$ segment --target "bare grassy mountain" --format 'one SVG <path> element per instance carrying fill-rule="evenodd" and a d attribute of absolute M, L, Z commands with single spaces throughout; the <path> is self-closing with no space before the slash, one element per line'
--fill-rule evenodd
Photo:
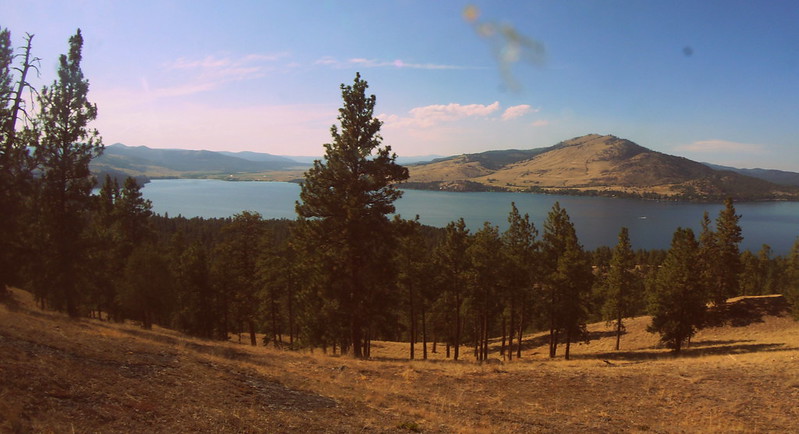
<path fill-rule="evenodd" d="M 516 191 L 563 191 L 579 193 L 596 192 L 607 194 L 626 194 L 671 196 L 710 199 L 730 196 L 739 199 L 775 199 L 799 197 L 799 189 L 783 186 L 729 171 L 715 170 L 703 164 L 681 157 L 656 152 L 624 139 L 610 135 L 604 136 L 592 134 L 562 142 L 552 147 L 525 151 L 511 150 L 464 155 L 410 167 L 410 186 L 437 188 L 449 188 L 470 182 L 486 189 L 502 189 Z"/>

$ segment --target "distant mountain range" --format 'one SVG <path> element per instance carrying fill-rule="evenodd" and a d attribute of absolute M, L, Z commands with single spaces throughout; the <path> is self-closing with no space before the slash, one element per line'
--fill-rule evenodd
<path fill-rule="evenodd" d="M 128 146 L 118 143 L 106 147 L 103 154 L 91 162 L 92 172 L 102 179 L 108 174 L 121 180 L 128 176 L 135 176 L 143 183 L 150 178 L 205 178 L 287 180 L 297 179 L 312 165 L 313 161 L 322 157 L 302 157 L 282 156 L 246 151 L 242 152 L 166 149 L 155 149 L 144 146 Z M 405 165 L 432 160 L 440 155 L 397 158 L 398 163 Z"/>
<path fill-rule="evenodd" d="M 411 166 L 408 187 L 458 191 L 481 190 L 521 191 L 608 195 L 709 200 L 730 197 L 744 200 L 799 199 L 799 188 L 791 184 L 777 184 L 763 178 L 774 178 L 774 171 L 756 171 L 718 170 L 701 163 L 684 158 L 653 151 L 627 140 L 616 137 L 591 134 L 562 142 L 550 147 L 528 150 L 493 151 L 449 157 Z"/>
<path fill-rule="evenodd" d="M 398 162 L 409 167 L 411 177 L 403 186 L 409 188 L 461 191 L 521 191 L 578 194 L 708 200 L 732 197 L 741 200 L 799 200 L 799 173 L 761 169 L 740 169 L 699 162 L 650 150 L 633 142 L 610 135 L 591 134 L 562 142 L 550 147 L 525 150 L 497 150 L 446 157 L 434 155 L 398 158 Z M 108 174 L 119 179 L 132 175 L 144 183 L 149 178 L 210 178 L 239 180 L 298 181 L 317 157 L 293 157 L 251 152 L 221 152 L 169 149 L 154 149 L 143 146 L 133 147 L 118 143 L 106 147 L 103 155 L 92 161 L 91 170 L 101 178 Z"/>
<path fill-rule="evenodd" d="M 759 168 L 751 169 L 741 169 L 727 166 L 717 165 L 709 163 L 702 163 L 714 169 L 732 171 L 744 175 L 768 181 L 778 185 L 795 186 L 799 186 L 799 173 L 794 172 L 770 169 L 763 169 Z"/>
<path fill-rule="evenodd" d="M 93 161 L 93 165 L 98 168 L 111 168 L 125 172 L 146 175 L 154 177 L 161 176 L 179 176 L 211 174 L 221 174 L 295 169 L 309 166 L 306 164 L 297 162 L 287 158 L 268 154 L 246 153 L 231 154 L 219 152 L 171 149 L 154 149 L 143 146 L 133 147 L 118 143 L 106 147 L 104 153 Z"/>

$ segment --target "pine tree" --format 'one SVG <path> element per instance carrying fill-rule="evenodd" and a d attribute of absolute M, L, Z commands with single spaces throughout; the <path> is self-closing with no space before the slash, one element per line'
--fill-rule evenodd
<path fill-rule="evenodd" d="M 210 265 L 207 250 L 198 241 L 186 247 L 179 232 L 174 239 L 171 255 L 173 264 L 171 268 L 175 277 L 177 306 L 174 323 L 179 329 L 189 334 L 205 338 L 218 338 L 227 339 L 227 330 L 225 320 L 227 306 L 225 300 L 215 288 L 211 276 Z"/>
<path fill-rule="evenodd" d="M 699 238 L 698 255 L 697 259 L 700 272 L 700 289 L 705 295 L 708 301 L 714 300 L 721 270 L 721 265 L 719 261 L 719 247 L 717 235 L 711 228 L 711 221 L 708 212 L 705 210 L 701 224 L 701 230 Z"/>
<path fill-rule="evenodd" d="M 259 262 L 266 233 L 261 215 L 256 212 L 245 211 L 235 215 L 230 223 L 222 229 L 225 239 L 216 248 L 215 273 L 219 282 L 223 285 L 231 301 L 230 306 L 235 324 L 240 330 L 243 325 L 249 333 L 251 346 L 257 345 L 256 334 L 256 328 L 258 321 L 258 295 L 261 290 L 262 283 L 260 273 Z"/>
<path fill-rule="evenodd" d="M 565 340 L 565 358 L 569 359 L 571 342 L 581 339 L 587 340 L 586 320 L 587 316 L 587 298 L 591 288 L 593 277 L 590 264 L 582 247 L 579 243 L 574 227 L 566 211 L 556 202 L 549 214 L 544 226 L 543 245 L 543 256 L 546 273 L 546 303 L 550 332 L 550 357 L 556 357 L 556 350 L 562 335 Z"/>
<path fill-rule="evenodd" d="M 127 256 L 132 250 L 143 243 L 152 240 L 153 234 L 149 219 L 152 214 L 152 205 L 151 201 L 144 199 L 141 192 L 141 188 L 134 178 L 128 176 L 123 186 L 119 192 L 118 197 L 114 204 L 114 211 L 118 226 L 121 242 L 124 243 L 124 250 L 123 255 Z"/>
<path fill-rule="evenodd" d="M 51 295 L 59 308 L 65 308 L 70 316 L 78 316 L 78 282 L 80 275 L 79 268 L 85 258 L 84 240 L 85 214 L 90 207 L 92 188 L 95 182 L 89 170 L 89 161 L 102 153 L 103 147 L 97 131 L 87 125 L 97 117 L 97 107 L 87 100 L 89 85 L 80 68 L 83 40 L 80 30 L 69 39 L 69 53 L 59 58 L 58 79 L 50 86 L 43 89 L 39 98 L 40 111 L 36 124 L 42 135 L 35 151 L 35 156 L 40 165 L 39 193 L 40 235 L 40 276 L 44 278 L 38 281 L 39 292 Z"/>
<path fill-rule="evenodd" d="M 116 181 L 112 179 L 107 175 L 93 206 L 88 238 L 88 269 L 92 270 L 88 279 L 88 301 L 91 311 L 97 310 L 97 317 L 102 318 L 102 311 L 108 313 L 108 319 L 121 320 L 120 314 L 117 303 L 117 293 L 126 260 L 120 253 L 120 244 L 119 233 L 117 229 L 115 205 L 119 198 L 119 187 Z"/>
<path fill-rule="evenodd" d="M 535 310 L 535 302 L 534 283 L 540 273 L 539 254 L 539 244 L 536 239 L 537 231 L 528 214 L 521 216 L 515 204 L 511 203 L 511 211 L 508 216 L 509 228 L 502 234 L 504 258 L 507 262 L 506 275 L 505 307 L 509 322 L 509 335 L 507 357 L 512 360 L 514 352 L 513 348 L 515 335 L 518 333 L 516 352 L 517 357 L 521 357 L 522 336 L 526 323 Z"/>
<path fill-rule="evenodd" d="M 400 236 L 396 256 L 398 274 L 397 279 L 398 287 L 402 294 L 402 299 L 407 316 L 409 349 L 409 357 L 412 361 L 416 356 L 415 346 L 420 335 L 422 340 L 423 359 L 427 360 L 427 315 L 434 271 L 430 252 L 421 231 L 421 224 L 416 216 L 416 220 L 403 220 L 398 217 L 393 221 Z"/>
<path fill-rule="evenodd" d="M 716 221 L 716 230 L 717 256 L 716 261 L 718 269 L 716 276 L 716 281 L 711 293 L 711 299 L 716 306 L 725 304 L 727 298 L 735 296 L 739 293 L 738 279 L 741 268 L 739 245 L 743 238 L 739 221 L 741 216 L 736 214 L 732 199 L 728 198 Z"/>
<path fill-rule="evenodd" d="M 701 288 L 699 264 L 697 260 L 698 252 L 698 244 L 691 229 L 678 228 L 674 234 L 670 249 L 665 260 L 657 274 L 655 289 L 650 295 L 649 310 L 653 320 L 647 330 L 652 333 L 660 333 L 661 341 L 676 352 L 680 352 L 685 342 L 693 336 L 703 323 L 706 310 L 706 298 Z"/>
<path fill-rule="evenodd" d="M 174 281 L 165 258 L 159 250 L 153 245 L 143 245 L 136 248 L 127 258 L 123 274 L 123 280 L 118 297 L 118 302 L 129 318 L 137 318 L 141 323 L 142 328 L 150 330 L 155 323 L 167 324 L 169 307 L 171 305 L 172 291 L 174 287 Z"/>
<path fill-rule="evenodd" d="M 382 139 L 379 133 L 382 122 L 374 117 L 375 96 L 366 97 L 367 84 L 357 73 L 353 85 L 341 86 L 344 104 L 339 113 L 340 130 L 334 125 L 331 129 L 332 143 L 325 144 L 324 162 L 317 160 L 305 176 L 296 210 L 298 215 L 298 234 L 309 249 L 304 252 L 317 262 L 316 272 L 327 276 L 317 281 L 327 287 L 321 291 L 330 306 L 336 305 L 345 319 L 347 332 L 346 341 L 355 357 L 362 358 L 368 353 L 369 331 L 373 325 L 370 317 L 380 310 L 372 304 L 382 302 L 381 292 L 394 280 L 390 268 L 390 250 L 385 247 L 393 242 L 392 228 L 386 215 L 395 212 L 393 202 L 403 194 L 394 184 L 408 178 L 408 170 L 397 164 L 389 146 L 380 147 Z"/>
<path fill-rule="evenodd" d="M 31 47 L 32 35 L 26 35 L 26 44 L 23 54 L 15 55 L 12 45 L 10 32 L 6 29 L 0 29 L 0 211 L 0 284 L 0 296 L 5 290 L 6 285 L 20 284 L 18 270 L 22 268 L 20 263 L 25 261 L 29 255 L 26 245 L 25 236 L 30 229 L 24 221 L 29 211 L 25 198 L 30 196 L 33 162 L 29 154 L 29 146 L 34 144 L 35 134 L 26 123 L 21 131 L 17 131 L 18 120 L 22 117 L 27 117 L 23 95 L 25 90 L 31 87 L 27 81 L 27 74 L 32 69 L 37 70 L 35 64 L 39 59 L 31 56 Z M 18 56 L 23 59 L 20 66 L 14 66 L 14 61 Z M 14 70 L 19 75 L 15 78 Z"/>
<path fill-rule="evenodd" d="M 467 253 L 468 248 L 471 243 L 471 236 L 462 217 L 456 222 L 451 222 L 447 225 L 444 238 L 437 247 L 433 257 L 439 273 L 439 277 L 442 290 L 441 297 L 442 308 L 445 309 L 445 316 L 448 320 L 446 333 L 448 347 L 447 354 L 449 358 L 449 347 L 452 346 L 454 350 L 454 360 L 459 360 L 462 329 L 462 308 L 467 282 L 466 275 L 469 265 Z"/>
<path fill-rule="evenodd" d="M 609 266 L 605 302 L 602 308 L 604 318 L 608 321 L 615 321 L 616 337 L 615 351 L 619 351 L 621 335 L 625 329 L 623 319 L 632 315 L 634 311 L 635 297 L 635 292 L 639 290 L 638 281 L 634 272 L 635 261 L 630 242 L 628 231 L 627 227 L 622 227 L 618 236 L 618 243 L 615 248 Z"/>
<path fill-rule="evenodd" d="M 502 241 L 497 227 L 485 222 L 482 228 L 476 232 L 467 251 L 469 258 L 469 299 L 475 321 L 477 360 L 482 361 L 488 359 L 488 344 L 492 329 L 500 312 L 501 302 L 506 284 L 505 279 L 506 275 L 505 268 L 506 263 L 503 256 Z"/>

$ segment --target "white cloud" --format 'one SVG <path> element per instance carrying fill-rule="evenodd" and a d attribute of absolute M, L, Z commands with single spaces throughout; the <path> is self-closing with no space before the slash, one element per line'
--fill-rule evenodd
<path fill-rule="evenodd" d="M 750 144 L 730 141 L 717 139 L 712 139 L 710 140 L 703 140 L 684 145 L 678 146 L 674 149 L 680 151 L 701 153 L 724 152 L 762 153 L 766 146 L 761 144 Z"/>
<path fill-rule="evenodd" d="M 521 117 L 527 114 L 533 112 L 537 112 L 541 109 L 534 109 L 529 105 L 523 104 L 521 105 L 511 106 L 506 109 L 502 115 L 502 120 L 509 120 Z"/>
<path fill-rule="evenodd" d="M 534 127 L 542 127 L 550 125 L 550 121 L 542 119 L 534 121 L 531 125 Z"/>
<path fill-rule="evenodd" d="M 425 128 L 434 126 L 443 123 L 451 122 L 466 118 L 485 118 L 499 110 L 500 103 L 497 101 L 489 105 L 477 104 L 462 105 L 456 103 L 452 103 L 445 105 L 433 105 L 418 107 L 411 109 L 408 117 L 403 117 L 395 115 L 382 114 L 378 116 L 385 122 L 387 127 L 418 127 Z"/>

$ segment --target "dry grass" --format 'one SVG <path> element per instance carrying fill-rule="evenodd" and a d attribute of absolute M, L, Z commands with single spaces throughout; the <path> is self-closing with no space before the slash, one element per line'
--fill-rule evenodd
<path fill-rule="evenodd" d="M 573 361 L 548 360 L 542 336 L 528 336 L 522 359 L 500 365 L 479 365 L 470 360 L 470 347 L 463 348 L 464 362 L 443 361 L 443 345 L 430 361 L 400 360 L 407 356 L 407 343 L 375 342 L 372 350 L 376 360 L 362 361 L 316 353 L 294 353 L 267 348 L 193 339 L 162 328 L 144 332 L 133 325 L 121 325 L 89 320 L 70 320 L 59 314 L 37 310 L 26 292 L 14 290 L 15 304 L 0 307 L 0 431 L 150 432 L 207 431 L 315 432 L 400 431 L 451 432 L 641 432 L 756 432 L 765 431 L 796 432 L 799 425 L 799 324 L 785 315 L 750 317 L 746 325 L 704 329 L 680 358 L 657 346 L 657 338 L 643 331 L 648 318 L 630 320 L 620 353 L 613 351 L 614 336 L 602 323 L 590 327 L 597 340 L 572 347 Z"/>

